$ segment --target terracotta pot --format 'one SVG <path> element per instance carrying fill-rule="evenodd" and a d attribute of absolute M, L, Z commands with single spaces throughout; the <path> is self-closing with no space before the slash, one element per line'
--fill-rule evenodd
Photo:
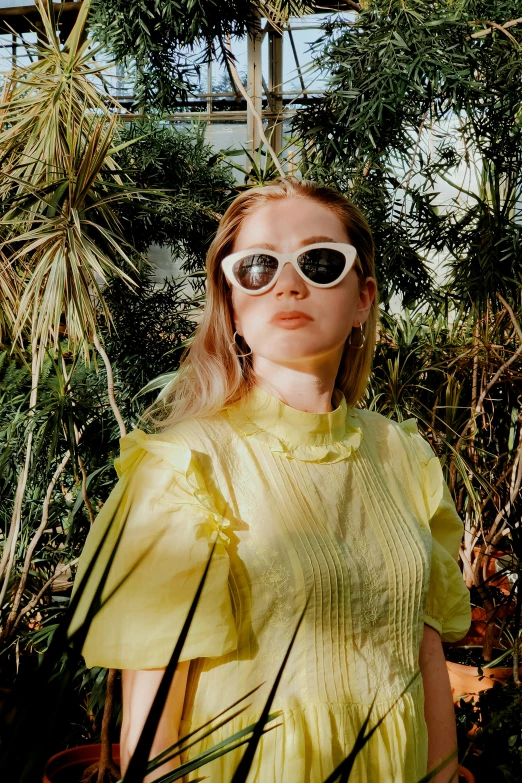
<path fill-rule="evenodd" d="M 483 646 L 487 624 L 487 619 L 485 610 L 481 607 L 473 607 L 472 612 L 472 618 L 470 627 L 466 636 L 457 642 L 447 644 L 450 647 L 475 646 Z M 500 641 L 499 632 L 500 629 L 496 625 L 493 640 L 493 645 L 498 646 Z M 497 617 L 501 617 L 507 612 L 503 611 L 498 611 Z"/>
<path fill-rule="evenodd" d="M 101 750 L 101 744 L 91 744 L 64 750 L 50 758 L 47 763 L 44 772 L 42 783 L 61 783 L 66 780 L 76 780 L 80 783 L 84 770 L 100 758 Z M 114 761 L 117 766 L 120 762 L 120 748 L 119 744 L 113 744 L 112 748 Z"/>
<path fill-rule="evenodd" d="M 469 783 L 476 783 L 476 779 L 474 775 L 469 770 L 462 766 L 459 766 L 458 771 L 459 776 L 459 780 L 463 780 Z"/>
<path fill-rule="evenodd" d="M 483 677 L 479 675 L 478 667 L 455 663 L 447 661 L 447 667 L 454 701 L 458 701 L 461 696 L 473 697 L 478 695 L 481 692 L 492 687 L 497 682 L 507 682 L 513 675 L 513 667 L 499 667 L 483 669 Z"/>

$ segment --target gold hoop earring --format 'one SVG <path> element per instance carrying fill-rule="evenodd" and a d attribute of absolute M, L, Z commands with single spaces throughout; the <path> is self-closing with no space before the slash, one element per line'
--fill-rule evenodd
<path fill-rule="evenodd" d="M 229 348 L 232 353 L 238 358 L 242 358 L 250 356 L 252 354 L 252 350 L 251 349 L 249 353 L 242 354 L 238 354 L 236 350 L 239 347 L 235 340 L 236 336 L 239 332 L 235 331 L 233 336 L 233 340 L 229 343 Z"/>
<path fill-rule="evenodd" d="M 357 350 L 362 349 L 365 343 L 366 338 L 363 329 L 362 323 L 359 324 L 360 332 L 360 336 L 361 340 L 360 344 L 356 345 L 352 342 L 353 327 L 349 335 L 348 344 Z"/>

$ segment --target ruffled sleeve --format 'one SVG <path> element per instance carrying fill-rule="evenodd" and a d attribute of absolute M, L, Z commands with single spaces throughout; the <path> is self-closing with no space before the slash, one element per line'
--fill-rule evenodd
<path fill-rule="evenodd" d="M 468 631 L 471 621 L 470 595 L 462 576 L 458 563 L 458 555 L 463 533 L 463 523 L 456 511 L 451 495 L 444 479 L 440 463 L 429 444 L 418 433 L 416 421 L 411 419 L 400 425 L 402 430 L 409 436 L 409 442 L 414 456 L 421 464 L 423 502 L 432 535 L 432 549 L 430 579 L 424 617 L 424 622 L 435 629 L 441 636 L 443 641 L 451 642 L 461 639 Z"/>
<path fill-rule="evenodd" d="M 180 660 L 221 656 L 238 646 L 228 584 L 229 568 L 227 522 L 219 512 L 206 487 L 205 477 L 195 454 L 181 440 L 169 435 L 148 435 L 139 430 L 135 430 L 120 440 L 121 456 L 114 461 L 119 480 L 97 517 L 89 533 L 78 565 L 73 594 L 104 534 L 109 532 L 68 632 L 73 632 L 83 620 L 119 532 L 123 531 L 102 596 L 102 602 L 129 571 L 130 575 L 94 617 L 82 651 L 87 665 L 125 669 L 162 668 L 167 664 L 179 635 L 209 556 L 212 542 L 217 541 L 207 579 Z"/>

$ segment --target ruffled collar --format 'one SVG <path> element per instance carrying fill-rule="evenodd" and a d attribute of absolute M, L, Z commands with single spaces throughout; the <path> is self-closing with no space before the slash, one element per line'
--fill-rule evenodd
<path fill-rule="evenodd" d="M 336 462 L 348 458 L 354 449 L 358 448 L 362 435 L 354 408 L 348 408 L 345 397 L 341 390 L 336 388 L 333 393 L 332 402 L 335 407 L 333 411 L 324 413 L 312 413 L 301 411 L 290 406 L 256 385 L 245 399 L 227 408 L 227 413 L 232 426 L 248 437 L 252 437 L 268 445 L 272 451 L 288 458 L 293 458 L 305 461 L 324 463 Z"/>

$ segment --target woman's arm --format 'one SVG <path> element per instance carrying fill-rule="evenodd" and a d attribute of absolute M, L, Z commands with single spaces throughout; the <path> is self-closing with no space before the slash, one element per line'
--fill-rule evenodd
<path fill-rule="evenodd" d="M 154 669 L 150 670 L 122 670 L 122 691 L 123 711 L 120 742 L 121 766 L 121 775 L 125 773 L 163 675 L 165 669 Z M 190 660 L 178 664 L 158 727 L 149 758 L 153 757 L 177 741 L 184 700 Z M 167 762 L 144 778 L 143 783 L 150 783 L 166 773 L 178 767 L 181 761 L 178 756 Z"/>
<path fill-rule="evenodd" d="M 452 753 L 457 747 L 456 726 L 454 708 L 448 674 L 440 636 L 437 631 L 425 624 L 423 638 L 420 650 L 419 663 L 423 680 L 425 703 L 424 712 L 428 730 L 428 772 Z M 433 780 L 433 783 L 446 783 L 457 780 L 458 760 L 454 757 Z"/>

